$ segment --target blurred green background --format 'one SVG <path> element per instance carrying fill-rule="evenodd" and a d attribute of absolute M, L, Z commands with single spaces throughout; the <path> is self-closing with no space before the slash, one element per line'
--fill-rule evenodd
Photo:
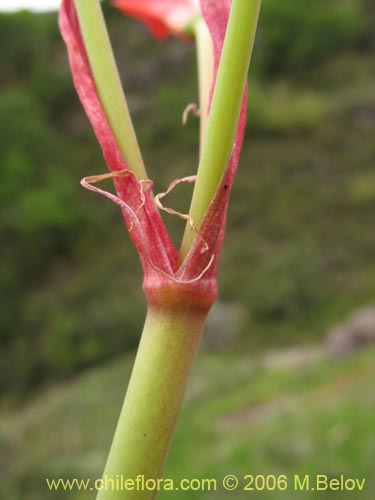
<path fill-rule="evenodd" d="M 264 0 L 250 75 L 248 125 L 238 175 L 231 199 L 226 240 L 219 273 L 220 297 L 207 328 L 167 466 L 166 477 L 221 477 L 227 474 L 263 473 L 268 474 L 321 473 L 369 478 L 366 493 L 340 493 L 340 499 L 373 498 L 375 491 L 369 477 L 374 453 L 374 353 L 370 347 L 333 363 L 325 339 L 328 331 L 374 301 L 375 267 L 373 136 L 374 82 L 371 67 L 371 23 L 373 8 L 367 0 L 311 1 L 297 0 Z M 92 493 L 47 492 L 45 477 L 100 477 L 113 432 L 144 319 L 145 305 L 141 289 L 141 271 L 117 207 L 79 187 L 80 177 L 107 171 L 101 153 L 73 89 L 65 50 L 57 29 L 56 14 L 0 14 L 0 196 L 1 214 L 0 237 L 0 388 L 0 497 L 8 500 L 79 499 L 93 498 Z M 106 17 L 146 164 L 159 192 L 174 178 L 194 174 L 197 164 L 198 124 L 193 116 L 184 128 L 180 121 L 185 104 L 197 100 L 194 46 L 173 39 L 157 44 L 140 24 L 126 19 L 105 5 Z M 181 185 L 170 198 L 170 203 L 186 212 L 191 188 Z M 208 498 L 208 492 L 161 494 L 160 498 Z M 168 215 L 166 221 L 178 243 L 184 225 Z M 290 490 L 285 496 L 278 492 L 253 492 L 252 499 L 291 498 Z M 293 494 L 300 499 L 331 498 L 331 492 Z M 217 491 L 211 498 L 228 498 L 226 491 Z M 249 492 L 235 492 L 231 498 L 247 498 Z"/>

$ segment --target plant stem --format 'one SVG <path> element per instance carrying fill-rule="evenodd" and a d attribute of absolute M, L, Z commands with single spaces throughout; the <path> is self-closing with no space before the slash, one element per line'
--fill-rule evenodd
<path fill-rule="evenodd" d="M 213 97 L 210 114 L 208 120 L 206 136 L 198 169 L 196 182 L 190 208 L 190 214 L 196 227 L 200 227 L 201 222 L 217 189 L 230 157 L 234 141 L 242 98 L 246 82 L 258 18 L 261 0 L 233 0 Z M 196 233 L 187 224 L 181 247 L 180 254 L 180 262 L 184 259 L 188 252 Z"/>
<path fill-rule="evenodd" d="M 199 94 L 200 122 L 200 154 L 202 152 L 207 126 L 209 100 L 213 74 L 213 67 L 214 63 L 213 56 L 213 47 L 210 33 L 206 24 L 203 18 L 200 16 L 194 27 L 196 39 L 198 70 Z"/>
<path fill-rule="evenodd" d="M 147 317 L 132 374 L 103 477 L 103 486 L 107 478 L 116 480 L 116 476 L 135 481 L 138 475 L 144 476 L 145 480 L 160 478 L 168 452 L 175 425 L 181 406 L 188 378 L 203 327 L 207 312 L 188 306 L 181 305 L 177 308 L 150 307 Z M 155 498 L 157 491 L 137 491 L 114 491 L 110 489 L 99 491 L 97 500 L 143 500 Z"/>
<path fill-rule="evenodd" d="M 121 83 L 99 0 L 75 0 L 80 27 L 91 68 L 94 78 L 98 94 L 110 125 L 119 147 L 129 167 L 139 179 L 147 179 L 147 175 L 141 154 L 126 100 Z"/>

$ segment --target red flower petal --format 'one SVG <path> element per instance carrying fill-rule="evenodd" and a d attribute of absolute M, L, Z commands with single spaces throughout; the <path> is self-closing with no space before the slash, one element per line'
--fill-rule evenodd
<path fill-rule="evenodd" d="M 112 2 L 115 7 L 122 11 L 127 15 L 142 21 L 150 30 L 155 37 L 162 39 L 172 34 L 183 37 L 186 36 L 186 28 L 190 21 L 200 12 L 198 0 L 113 0 Z"/>

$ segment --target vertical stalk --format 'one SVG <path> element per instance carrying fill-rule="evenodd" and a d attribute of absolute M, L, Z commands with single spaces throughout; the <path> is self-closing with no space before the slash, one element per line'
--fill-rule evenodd
<path fill-rule="evenodd" d="M 107 118 L 120 149 L 129 167 L 139 179 L 147 179 L 147 175 L 125 97 L 104 19 L 99 0 L 75 0 L 75 4 L 81 31 L 99 97 L 105 111 Z"/>
<path fill-rule="evenodd" d="M 105 481 L 121 476 L 125 479 L 136 479 L 138 475 L 144 476 L 145 480 L 160 478 L 169 448 L 176 421 L 179 414 L 188 378 L 194 358 L 207 312 L 181 304 L 178 309 L 152 306 L 149 310 L 130 381 L 103 477 L 103 490 L 98 493 L 97 500 L 147 500 L 155 498 L 157 491 L 114 491 L 109 488 L 104 489 Z"/>
<path fill-rule="evenodd" d="M 209 116 L 205 141 L 198 169 L 196 182 L 190 208 L 190 215 L 196 227 L 199 227 L 219 184 L 229 160 L 232 151 L 243 93 L 245 87 L 256 29 L 261 0 L 233 0 L 225 39 Z M 180 261 L 183 261 L 189 250 L 196 233 L 187 224 L 180 251 Z"/>
<path fill-rule="evenodd" d="M 196 40 L 198 71 L 199 97 L 200 121 L 200 154 L 202 152 L 207 126 L 209 100 L 211 87 L 212 83 L 214 64 L 212 39 L 207 26 L 203 18 L 201 16 L 194 26 Z"/>

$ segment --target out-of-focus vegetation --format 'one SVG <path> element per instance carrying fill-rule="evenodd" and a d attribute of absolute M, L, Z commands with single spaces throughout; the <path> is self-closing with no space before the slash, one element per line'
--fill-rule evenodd
<path fill-rule="evenodd" d="M 355 0 L 335 0 L 328 2 L 324 0 L 316 0 L 312 2 L 305 0 L 290 0 L 283 2 L 276 0 L 266 0 L 262 5 L 262 12 L 261 29 L 257 42 L 260 50 L 260 54 L 258 62 L 263 70 L 270 74 L 274 72 L 293 73 L 306 70 L 308 66 L 329 58 L 346 49 L 350 49 L 362 42 L 369 42 L 369 33 L 364 33 L 365 3 Z"/>
<path fill-rule="evenodd" d="M 250 82 L 248 130 L 230 210 L 227 237 L 219 275 L 221 300 L 240 305 L 245 317 L 237 342 L 255 347 L 311 340 L 355 307 L 369 302 L 374 291 L 375 272 L 372 260 L 375 243 L 373 227 L 374 175 L 369 166 L 373 155 L 371 117 L 375 105 L 370 68 L 370 3 L 356 0 L 324 1 L 264 0 Z M 1 63 L 0 68 L 0 199 L 2 218 L 0 229 L 0 327 L 2 354 L 0 361 L 1 388 L 9 399 L 27 394 L 33 388 L 70 376 L 88 366 L 113 358 L 137 345 L 145 308 L 140 285 L 142 275 L 117 207 L 81 189 L 79 178 L 106 171 L 99 149 L 73 90 L 65 50 L 58 34 L 56 16 L 24 13 L 0 16 Z M 193 46 L 172 39 L 157 45 L 143 28 L 106 8 L 109 26 L 148 170 L 155 179 L 156 190 L 162 190 L 173 178 L 194 173 L 197 162 L 197 123 L 192 117 L 186 127 L 179 126 L 184 106 L 197 97 Z M 169 202 L 186 210 L 189 193 L 181 186 Z M 167 219 L 177 240 L 182 230 L 181 222 Z"/>
<path fill-rule="evenodd" d="M 220 484 L 226 474 L 235 474 L 242 479 L 246 474 L 287 475 L 289 485 L 286 491 L 243 491 L 244 480 L 240 481 L 241 486 L 229 496 L 236 499 L 254 498 L 265 500 L 285 499 L 316 500 L 336 495 L 334 491 L 293 491 L 294 474 L 309 475 L 313 487 L 315 474 L 325 474 L 331 479 L 340 477 L 366 479 L 364 491 L 340 491 L 339 500 L 368 500 L 374 497 L 373 456 L 374 449 L 373 420 L 373 352 L 363 352 L 338 364 L 322 360 L 316 364 L 271 368 L 260 355 L 253 358 L 246 353 L 200 355 L 194 368 L 188 392 L 172 446 L 164 477 L 173 479 L 177 484 L 181 479 L 212 478 L 217 480 L 217 491 L 161 492 L 160 499 L 228 499 L 229 495 Z M 132 359 L 128 356 L 109 367 L 93 370 L 62 386 L 58 386 L 36 399 L 14 417 L 0 421 L 1 444 L 5 452 L 0 474 L 0 494 L 4 499 L 17 500 L 63 499 L 88 500 L 95 496 L 93 491 L 63 490 L 48 492 L 45 479 L 72 479 L 87 480 L 100 478 L 123 398 L 124 386 L 118 382 L 129 379 Z"/>

